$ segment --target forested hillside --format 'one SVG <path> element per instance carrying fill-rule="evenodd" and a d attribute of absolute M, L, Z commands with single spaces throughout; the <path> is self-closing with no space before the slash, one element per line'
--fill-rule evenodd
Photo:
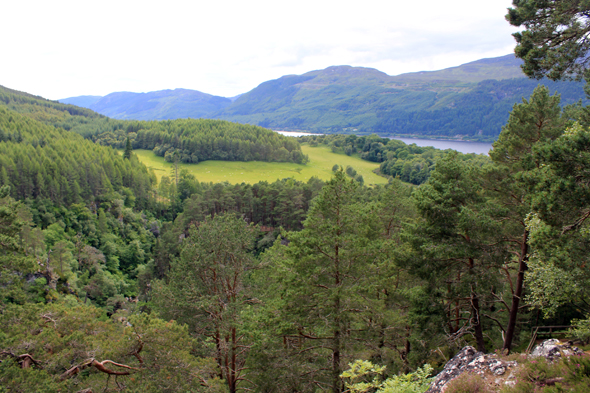
<path fill-rule="evenodd" d="M 171 162 L 177 157 L 181 162 L 194 163 L 207 160 L 248 161 L 293 162 L 303 164 L 308 160 L 302 153 L 297 141 L 261 127 L 216 120 L 205 120 L 180 119 L 176 120 L 153 122 L 128 122 L 126 130 L 101 134 L 94 136 L 93 140 L 100 144 L 123 147 L 124 138 L 129 138 L 134 148 L 153 150 L 158 156 L 162 156 Z"/>
<path fill-rule="evenodd" d="M 134 121 L 114 120 L 87 109 L 55 102 L 20 92 L 0 87 L 0 100 L 10 109 L 51 126 L 58 127 L 75 132 L 99 144 L 120 148 L 125 147 L 128 138 L 133 148 L 149 149 L 171 161 L 177 160 L 195 163 L 206 160 L 250 161 L 254 160 L 305 163 L 307 159 L 301 152 L 299 144 L 294 140 L 260 127 L 215 120 L 189 119 L 170 121 Z"/>
<path fill-rule="evenodd" d="M 356 358 L 387 366 L 382 377 L 399 384 L 396 375 L 420 368 L 410 387 L 427 386 L 427 373 L 440 367 L 463 345 L 472 344 L 481 350 L 518 350 L 528 346 L 531 328 L 539 324 L 561 325 L 579 317 L 575 337 L 586 338 L 588 238 L 588 183 L 586 173 L 590 140 L 587 109 L 562 111 L 559 98 L 546 89 L 537 89 L 531 98 L 514 107 L 490 158 L 412 147 L 377 137 L 336 136 L 308 137 L 307 143 L 324 143 L 336 150 L 381 163 L 384 171 L 400 162 L 423 163 L 422 171 L 395 175 L 412 183 L 427 168 L 429 179 L 417 188 L 396 178 L 386 187 L 367 188 L 346 169 L 335 167 L 333 179 L 325 184 L 313 178 L 307 183 L 285 180 L 250 185 L 204 184 L 185 172 L 164 178 L 158 186 L 131 153 L 125 157 L 69 131 L 35 120 L 52 111 L 59 124 L 73 124 L 75 118 L 48 104 L 47 110 L 14 111 L 0 107 L 1 150 L 0 203 L 0 383 L 14 391 L 79 391 L 83 389 L 114 391 L 181 391 L 234 392 L 244 388 L 260 392 L 339 392 L 359 380 L 352 377 L 358 370 L 342 374 Z M 137 131 L 121 128 L 125 136 Z"/>
<path fill-rule="evenodd" d="M 57 205 L 68 206 L 75 203 L 85 202 L 91 204 L 117 192 L 124 193 L 126 189 L 134 195 L 134 203 L 141 208 L 147 207 L 152 199 L 152 189 L 155 185 L 155 176 L 148 174 L 147 169 L 135 159 L 123 160 L 113 149 L 100 146 L 74 133 L 49 126 L 0 106 L 0 174 L 2 185 L 10 186 L 12 196 L 18 199 L 47 199 Z"/>
<path fill-rule="evenodd" d="M 434 79 L 426 81 L 414 80 L 410 82 L 383 74 L 377 79 L 374 74 L 377 70 L 357 69 L 349 67 L 334 67 L 298 76 L 286 76 L 276 80 L 266 82 L 242 96 L 215 117 L 282 130 L 303 130 L 311 132 L 332 133 L 429 136 L 434 137 L 463 137 L 473 140 L 492 141 L 496 139 L 508 118 L 508 113 L 513 105 L 530 95 L 539 82 L 523 78 L 500 80 L 486 80 L 475 83 Z M 582 83 L 542 81 L 553 91 L 562 95 L 562 104 L 572 104 L 585 99 Z"/>
<path fill-rule="evenodd" d="M 496 58 L 484 59 L 439 71 L 419 72 L 391 76 L 374 69 L 345 66 L 334 66 L 300 75 L 289 75 L 265 82 L 231 102 L 227 100 L 215 110 L 213 104 L 207 106 L 203 103 L 216 97 L 198 95 L 194 102 L 186 97 L 193 97 L 185 90 L 164 91 L 141 94 L 137 93 L 114 93 L 89 106 L 82 101 L 72 101 L 117 119 L 165 119 L 187 117 L 217 118 L 275 129 L 328 133 L 396 135 L 459 138 L 494 142 L 508 118 L 508 113 L 514 104 L 521 102 L 521 98 L 530 96 L 539 82 L 527 79 L 520 68 L 522 61 L 511 55 Z M 562 106 L 586 100 L 582 84 L 574 82 L 556 82 L 545 80 L 541 82 L 561 95 Z"/>

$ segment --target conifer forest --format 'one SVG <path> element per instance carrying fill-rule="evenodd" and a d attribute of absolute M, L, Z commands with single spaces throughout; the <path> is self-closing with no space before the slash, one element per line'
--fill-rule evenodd
<path fill-rule="evenodd" d="M 185 119 L 154 121 L 116 120 L 85 109 L 0 87 L 0 392 L 266 392 L 270 393 L 359 392 L 425 392 L 431 377 L 466 344 L 484 352 L 516 353 L 526 351 L 534 326 L 569 325 L 575 338 L 587 343 L 590 338 L 590 108 L 580 102 L 564 106 L 559 95 L 541 85 L 511 109 L 489 156 L 420 147 L 376 135 L 315 135 L 294 139 L 262 127 L 208 119 Z M 524 30 L 516 35 L 516 55 L 524 60 L 523 72 L 534 78 L 589 80 L 587 31 L 590 21 L 586 2 L 516 0 L 506 19 Z M 305 182 L 287 178 L 249 184 L 205 183 L 177 166 L 159 181 L 132 151 L 145 148 L 172 163 L 192 163 L 210 160 L 308 163 L 300 144 L 329 146 L 333 151 L 381 164 L 378 173 L 390 180 L 386 186 L 367 186 L 352 167 L 335 166 L 329 182 L 313 177 Z M 589 374 L 580 386 L 589 386 Z"/>

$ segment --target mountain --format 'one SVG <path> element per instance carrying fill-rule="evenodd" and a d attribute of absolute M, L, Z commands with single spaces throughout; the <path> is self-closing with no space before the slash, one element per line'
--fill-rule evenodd
<path fill-rule="evenodd" d="M 504 56 L 482 59 L 458 66 L 436 71 L 426 71 L 402 74 L 391 78 L 399 83 L 405 83 L 416 84 L 438 82 L 436 83 L 448 82 L 456 84 L 465 83 L 477 83 L 488 79 L 501 80 L 527 77 L 522 72 L 520 67 L 523 62 L 512 54 Z"/>
<path fill-rule="evenodd" d="M 109 94 L 103 97 L 87 96 L 73 97 L 59 100 L 60 102 L 72 104 L 88 108 L 107 116 L 117 119 L 150 120 L 158 120 L 184 118 L 202 118 L 211 113 L 219 111 L 231 104 L 231 99 L 211 95 L 194 90 L 182 89 L 173 89 L 145 93 L 117 92 Z"/>
<path fill-rule="evenodd" d="M 102 96 L 98 96 L 84 95 L 85 96 L 72 97 L 64 99 L 60 99 L 59 101 L 60 103 L 74 105 L 82 107 L 88 108 L 97 102 L 102 98 Z"/>
<path fill-rule="evenodd" d="M 513 105 L 530 95 L 539 82 L 525 78 L 519 68 L 520 62 L 512 55 L 490 59 L 486 59 L 439 71 L 413 73 L 391 76 L 374 69 L 348 66 L 336 66 L 300 75 L 289 75 L 263 83 L 251 91 L 241 96 L 231 105 L 212 116 L 218 118 L 283 130 L 301 130 L 324 133 L 342 133 L 444 137 L 460 137 L 475 140 L 493 140 L 500 132 Z M 573 103 L 585 98 L 582 83 L 542 81 L 552 90 L 561 93 L 563 103 Z"/>
<path fill-rule="evenodd" d="M 528 97 L 540 82 L 526 78 L 520 68 L 521 61 L 513 55 L 479 60 L 443 70 L 418 72 L 390 76 L 376 69 L 350 66 L 334 66 L 300 75 L 287 75 L 277 79 L 264 82 L 254 89 L 231 99 L 213 96 L 190 90 L 177 89 L 146 93 L 112 93 L 87 106 L 80 104 L 112 118 L 145 120 L 190 117 L 207 117 L 257 125 L 273 129 L 327 133 L 344 133 L 464 138 L 474 140 L 490 141 L 495 139 L 506 122 L 511 108 L 524 97 Z M 550 90 L 561 94 L 563 105 L 585 100 L 582 83 L 542 81 Z"/>

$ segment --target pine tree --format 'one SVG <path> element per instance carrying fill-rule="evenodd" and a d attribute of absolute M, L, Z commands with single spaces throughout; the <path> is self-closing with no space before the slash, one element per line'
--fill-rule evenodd
<path fill-rule="evenodd" d="M 283 318 L 292 325 L 285 332 L 286 339 L 298 341 L 296 353 L 302 354 L 299 362 L 311 362 L 303 367 L 312 369 L 308 376 L 329 385 L 332 392 L 336 393 L 342 390 L 341 374 L 346 361 L 350 361 L 352 349 L 364 333 L 351 329 L 369 309 L 365 294 L 369 284 L 371 267 L 376 261 L 376 249 L 374 245 L 379 236 L 379 223 L 374 205 L 360 202 L 359 197 L 359 184 L 353 180 L 348 180 L 344 171 L 337 171 L 333 179 L 326 184 L 310 209 L 302 231 L 287 233 L 288 247 L 276 245 L 269 257 L 273 259 L 278 271 L 274 274 L 281 282 L 279 291 L 285 303 L 282 308 Z"/>
<path fill-rule="evenodd" d="M 131 157 L 132 149 L 129 137 L 127 137 L 125 149 L 123 157 L 126 159 L 130 159 Z"/>

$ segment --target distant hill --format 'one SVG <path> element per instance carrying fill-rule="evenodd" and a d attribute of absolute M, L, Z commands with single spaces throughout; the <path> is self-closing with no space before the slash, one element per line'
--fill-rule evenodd
<path fill-rule="evenodd" d="M 87 106 L 97 112 L 118 119 L 135 119 L 142 120 L 199 117 L 214 118 L 284 130 L 316 132 L 443 137 L 461 137 L 466 139 L 488 141 L 494 140 L 507 120 L 510 109 L 524 97 L 528 97 L 540 82 L 527 79 L 520 69 L 521 61 L 512 55 L 483 59 L 443 70 L 418 72 L 390 76 L 376 69 L 346 66 L 334 66 L 300 75 L 287 75 L 277 79 L 264 82 L 254 89 L 231 99 L 213 96 L 190 90 L 177 89 L 148 93 L 113 93 Z M 553 92 L 560 92 L 564 105 L 586 99 L 582 83 L 542 81 Z"/>
<path fill-rule="evenodd" d="M 439 71 L 413 73 L 391 76 L 374 69 L 345 66 L 336 66 L 300 75 L 290 75 L 263 83 L 251 91 L 241 96 L 231 105 L 212 116 L 228 120 L 259 125 L 265 127 L 284 130 L 301 130 L 324 133 L 342 133 L 444 137 L 462 137 L 468 139 L 489 141 L 495 139 L 508 119 L 509 112 L 513 105 L 530 95 L 539 82 L 525 78 L 520 69 L 520 62 L 512 55 L 497 58 L 486 59 Z M 562 103 L 573 103 L 585 98 L 582 83 L 542 81 L 553 91 L 559 92 L 562 96 Z"/>
<path fill-rule="evenodd" d="M 230 105 L 232 101 L 228 98 L 211 95 L 194 90 L 182 89 L 174 89 L 143 93 L 121 92 L 112 93 L 103 97 L 87 96 L 74 97 L 58 100 L 61 102 L 85 107 L 112 118 L 119 119 L 142 120 L 161 120 L 183 118 L 202 118 L 211 113 L 219 111 Z"/>
<path fill-rule="evenodd" d="M 82 107 L 88 108 L 97 102 L 103 97 L 101 96 L 96 96 L 86 95 L 84 96 L 72 97 L 64 99 L 60 99 L 59 101 L 60 103 L 74 105 Z"/>
<path fill-rule="evenodd" d="M 398 83 L 408 83 L 415 84 L 431 83 L 435 82 L 440 84 L 444 82 L 456 84 L 467 83 L 477 83 L 488 79 L 501 80 L 527 77 L 522 72 L 520 67 L 523 62 L 512 54 L 500 57 L 482 59 L 455 67 L 445 69 L 437 71 L 426 71 L 402 74 L 391 78 Z"/>

